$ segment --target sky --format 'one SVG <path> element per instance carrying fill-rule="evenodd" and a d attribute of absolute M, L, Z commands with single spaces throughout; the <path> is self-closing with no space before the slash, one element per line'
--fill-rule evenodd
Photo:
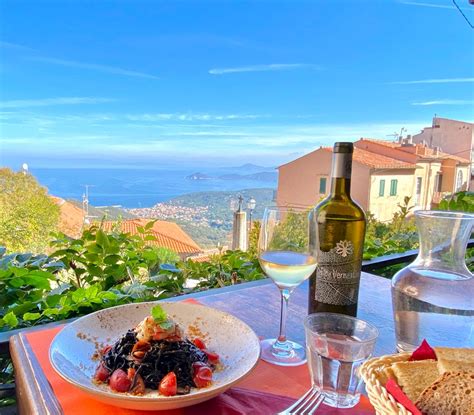
<path fill-rule="evenodd" d="M 474 122 L 474 31 L 451 0 L 191 1 L 90 1 L 0 0 L 0 165 L 18 168 L 24 161 L 36 167 L 159 167 L 239 164 L 248 162 L 271 166 L 281 164 L 324 145 L 367 137 L 391 139 L 405 127 L 407 133 L 415 134 L 431 124 L 433 115 Z M 469 21 L 474 25 L 474 7 L 466 0 L 455 0 Z"/>

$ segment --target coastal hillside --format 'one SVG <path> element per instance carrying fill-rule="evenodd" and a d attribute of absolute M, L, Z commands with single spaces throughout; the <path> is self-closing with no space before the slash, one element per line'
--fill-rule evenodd
<path fill-rule="evenodd" d="M 272 205 L 274 197 L 274 189 L 265 188 L 249 189 L 237 191 L 216 191 L 191 193 L 176 197 L 167 202 L 159 203 L 150 208 L 128 209 L 131 214 L 141 217 L 175 221 L 199 244 L 204 247 L 215 247 L 217 243 L 226 244 L 232 228 L 233 212 L 236 208 L 239 195 L 244 199 L 244 206 L 246 210 L 248 200 L 252 198 L 256 200 L 256 207 L 251 218 L 257 219 L 261 218 L 265 207 Z"/>

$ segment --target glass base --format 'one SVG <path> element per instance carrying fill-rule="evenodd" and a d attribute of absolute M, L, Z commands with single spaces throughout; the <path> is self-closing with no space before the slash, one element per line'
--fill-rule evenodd
<path fill-rule="evenodd" d="M 261 359 L 269 363 L 282 366 L 297 366 L 307 363 L 305 348 L 300 344 L 288 340 L 284 343 L 278 342 L 278 339 L 265 339 L 260 342 L 261 348 Z"/>
<path fill-rule="evenodd" d="M 359 403 L 360 397 L 360 393 L 354 394 L 344 393 L 329 391 L 322 390 L 322 394 L 324 395 L 324 404 L 331 407 L 336 408 L 346 409 L 347 408 L 351 408 L 355 406 Z"/>

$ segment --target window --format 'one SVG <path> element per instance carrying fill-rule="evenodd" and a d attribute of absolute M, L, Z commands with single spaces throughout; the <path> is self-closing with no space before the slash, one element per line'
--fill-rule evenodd
<path fill-rule="evenodd" d="M 442 190 L 442 174 L 438 173 L 437 173 L 435 177 L 435 184 L 434 188 L 436 192 L 441 192 Z"/>
<path fill-rule="evenodd" d="M 397 179 L 393 179 L 391 180 L 390 189 L 390 196 L 396 196 L 397 194 L 397 187 L 398 181 Z"/>
<path fill-rule="evenodd" d="M 319 183 L 319 194 L 325 194 L 326 192 L 327 178 L 323 177 L 321 177 Z"/>
<path fill-rule="evenodd" d="M 422 177 L 417 177 L 416 180 L 416 186 L 415 199 L 415 203 L 417 206 L 420 202 L 421 197 L 422 180 Z"/>
<path fill-rule="evenodd" d="M 381 181 L 380 179 L 379 186 L 379 196 L 384 196 L 385 188 L 385 181 L 383 178 Z"/>
<path fill-rule="evenodd" d="M 457 174 L 456 191 L 456 192 L 461 190 L 463 185 L 463 174 L 462 170 L 459 170 Z"/>

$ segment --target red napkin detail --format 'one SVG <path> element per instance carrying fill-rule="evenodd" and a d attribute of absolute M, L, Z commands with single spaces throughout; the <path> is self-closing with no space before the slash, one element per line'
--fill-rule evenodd
<path fill-rule="evenodd" d="M 421 344 L 412 354 L 409 359 L 409 361 L 414 361 L 425 360 L 430 359 L 437 360 L 437 357 L 435 351 L 431 347 L 426 340 L 423 340 Z"/>
<path fill-rule="evenodd" d="M 387 390 L 393 397 L 397 402 L 404 406 L 407 410 L 411 411 L 413 415 L 422 415 L 421 411 L 418 410 L 415 405 L 406 395 L 399 386 L 393 379 L 389 379 L 385 386 Z"/>
<path fill-rule="evenodd" d="M 290 398 L 267 393 L 247 390 L 239 388 L 233 388 L 211 400 L 184 409 L 185 415 L 206 415 L 210 414 L 229 415 L 268 415 L 277 413 L 289 407 L 295 400 Z"/>

